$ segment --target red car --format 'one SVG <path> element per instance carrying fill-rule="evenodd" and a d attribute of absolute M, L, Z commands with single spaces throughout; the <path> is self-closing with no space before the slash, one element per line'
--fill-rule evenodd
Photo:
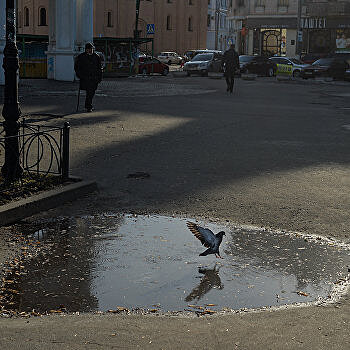
<path fill-rule="evenodd" d="M 139 73 L 144 74 L 158 73 L 166 76 L 169 72 L 169 66 L 159 61 L 158 59 L 149 57 L 140 57 L 139 60 Z"/>
<path fill-rule="evenodd" d="M 301 57 L 301 61 L 307 64 L 311 64 L 317 60 L 321 58 L 323 58 L 327 56 L 327 54 L 323 53 L 308 53 L 310 54 L 306 54 Z"/>

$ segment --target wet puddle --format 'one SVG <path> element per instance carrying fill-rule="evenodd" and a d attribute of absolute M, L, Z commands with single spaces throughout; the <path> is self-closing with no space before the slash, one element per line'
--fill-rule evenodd
<path fill-rule="evenodd" d="M 213 254 L 202 258 L 198 255 L 206 249 L 186 227 L 186 219 L 160 216 L 106 214 L 104 215 L 61 219 L 55 222 L 36 223 L 30 234 L 34 240 L 40 241 L 50 248 L 46 253 L 39 257 L 22 262 L 24 274 L 16 277 L 16 287 L 11 295 L 9 286 L 2 289 L 2 303 L 5 309 L 10 308 L 20 312 L 58 310 L 62 309 L 71 312 L 105 311 L 137 308 L 163 311 L 195 311 L 256 308 L 329 299 L 339 283 L 343 285 L 348 276 L 349 250 L 332 243 L 296 235 L 260 230 L 240 229 L 218 224 L 198 222 L 201 226 L 210 228 L 215 234 L 223 229 L 226 233 L 220 248 L 223 259 L 217 259 Z"/>

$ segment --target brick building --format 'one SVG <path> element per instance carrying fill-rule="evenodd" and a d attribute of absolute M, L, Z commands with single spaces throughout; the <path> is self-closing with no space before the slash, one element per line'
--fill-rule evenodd
<path fill-rule="evenodd" d="M 182 53 L 190 48 L 206 48 L 207 26 L 207 20 L 208 0 L 140 0 L 140 7 L 138 27 L 141 31 L 141 37 L 150 37 L 154 38 L 154 52 L 157 53 L 161 51 L 170 50 L 176 51 Z M 119 38 L 132 37 L 135 26 L 135 18 L 136 0 L 94 0 L 94 29 L 93 27 L 94 38 Z M 49 2 L 53 0 L 17 0 L 18 8 L 17 16 L 18 28 L 18 34 L 37 35 L 49 35 Z M 147 35 L 147 24 L 154 24 L 155 33 L 151 35 Z"/>

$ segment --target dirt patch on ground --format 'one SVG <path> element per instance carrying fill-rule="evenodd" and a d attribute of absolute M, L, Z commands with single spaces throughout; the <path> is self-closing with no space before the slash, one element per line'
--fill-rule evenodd
<path fill-rule="evenodd" d="M 63 184 L 61 177 L 55 176 L 34 176 L 24 175 L 21 179 L 10 184 L 6 184 L 3 178 L 0 175 L 0 205 L 6 204 L 12 201 L 30 197 L 32 195 L 37 194 L 44 191 L 52 189 Z"/>

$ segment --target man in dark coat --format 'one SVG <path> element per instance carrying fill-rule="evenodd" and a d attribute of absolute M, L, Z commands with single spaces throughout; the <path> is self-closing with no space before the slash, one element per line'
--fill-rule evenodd
<path fill-rule="evenodd" d="M 77 76 L 80 80 L 80 89 L 86 91 L 85 108 L 87 112 L 91 112 L 93 109 L 92 101 L 96 90 L 98 85 L 102 79 L 102 68 L 101 59 L 99 55 L 94 52 L 94 46 L 90 43 L 86 43 L 85 48 L 85 52 L 80 54 L 76 59 L 74 68 Z"/>
<path fill-rule="evenodd" d="M 239 57 L 236 51 L 235 50 L 235 45 L 231 44 L 229 50 L 225 51 L 223 59 L 224 67 L 224 75 L 226 79 L 227 87 L 227 91 L 233 92 L 234 80 L 234 75 L 237 68 L 239 68 Z"/>

